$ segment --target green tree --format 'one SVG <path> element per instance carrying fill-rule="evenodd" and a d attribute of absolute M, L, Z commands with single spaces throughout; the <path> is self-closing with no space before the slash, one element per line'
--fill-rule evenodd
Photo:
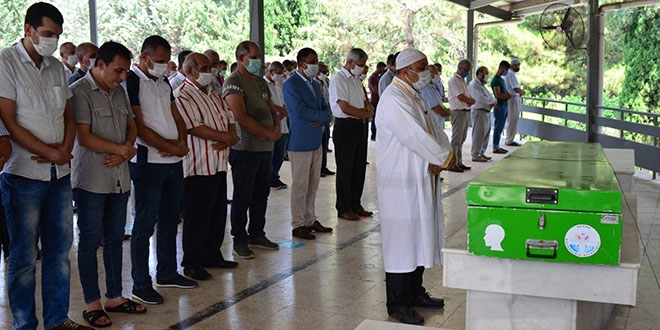
<path fill-rule="evenodd" d="M 307 35 L 301 28 L 309 24 L 309 12 L 307 0 L 264 0 L 264 17 L 265 53 L 278 56 L 284 56 L 294 51 L 294 42 L 297 40 L 307 40 Z"/>

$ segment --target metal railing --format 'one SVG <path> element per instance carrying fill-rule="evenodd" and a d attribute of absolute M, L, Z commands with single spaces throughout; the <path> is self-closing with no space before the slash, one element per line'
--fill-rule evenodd
<path fill-rule="evenodd" d="M 635 166 L 644 169 L 651 170 L 655 179 L 655 173 L 660 171 L 660 114 L 603 106 L 598 106 L 600 114 L 595 118 L 594 123 L 597 128 L 596 141 L 606 148 L 623 148 L 635 150 Z M 525 97 L 523 103 L 517 131 L 522 135 L 533 136 L 543 140 L 581 142 L 587 142 L 586 124 L 588 119 L 586 104 L 548 99 Z"/>

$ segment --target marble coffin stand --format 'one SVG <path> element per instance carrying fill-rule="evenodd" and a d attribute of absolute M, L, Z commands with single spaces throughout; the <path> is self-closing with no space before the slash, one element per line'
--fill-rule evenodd
<path fill-rule="evenodd" d="M 555 330 L 561 329 L 572 330 L 582 330 L 601 329 L 606 325 L 615 304 L 635 306 L 637 281 L 642 259 L 642 249 L 635 219 L 637 206 L 635 197 L 631 194 L 625 194 L 623 204 L 623 234 L 621 252 L 621 262 L 619 266 L 602 266 L 495 258 L 470 255 L 466 250 L 444 249 L 443 283 L 445 287 L 467 290 L 466 297 L 466 330 L 473 330 L 516 330 L 520 329 Z"/>

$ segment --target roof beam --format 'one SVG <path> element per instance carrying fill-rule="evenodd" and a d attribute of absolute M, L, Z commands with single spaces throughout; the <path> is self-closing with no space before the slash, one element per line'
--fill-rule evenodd
<path fill-rule="evenodd" d="M 488 5 L 483 7 L 476 9 L 476 11 L 498 18 L 502 20 L 511 20 L 513 16 L 510 12 L 493 6 Z M 469 9 L 470 7 L 470 0 L 448 0 L 448 1 L 459 5 Z"/>
<path fill-rule="evenodd" d="M 473 0 L 475 1 L 470 1 L 469 5 L 469 9 L 476 9 L 489 5 L 498 1 L 500 0 Z"/>

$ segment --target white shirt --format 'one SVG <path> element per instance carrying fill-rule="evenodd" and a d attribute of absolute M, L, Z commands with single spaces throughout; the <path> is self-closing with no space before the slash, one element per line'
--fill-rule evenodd
<path fill-rule="evenodd" d="M 150 128 L 163 138 L 171 140 L 178 140 L 178 128 L 171 112 L 172 90 L 169 84 L 165 81 L 164 77 L 160 77 L 156 80 L 151 79 L 144 74 L 134 62 L 131 70 L 139 79 L 139 105 L 145 126 Z M 178 163 L 182 158 L 177 156 L 165 157 L 161 157 L 158 153 L 158 149 L 154 148 L 138 137 L 135 144 L 144 146 L 148 148 L 147 163 L 168 164 Z M 131 91 L 130 86 L 126 85 L 126 89 L 130 100 Z M 136 163 L 137 161 L 137 155 L 130 161 Z M 131 106 L 135 105 L 131 99 Z"/>
<path fill-rule="evenodd" d="M 214 91 L 212 87 L 208 85 L 206 93 L 202 91 L 188 79 L 174 93 L 177 107 L 188 130 L 201 126 L 205 126 L 217 131 L 228 132 L 230 124 L 235 124 L 233 114 L 224 103 L 221 95 Z M 229 148 L 219 151 L 212 148 L 214 141 L 188 134 L 187 139 L 190 151 L 183 160 L 184 177 L 195 176 L 205 176 L 214 175 L 219 172 L 226 172 L 229 152 Z"/>
<path fill-rule="evenodd" d="M 180 85 L 181 86 L 186 79 L 186 76 L 179 71 L 176 71 L 176 75 L 175 75 L 170 79 L 169 80 L 170 85 L 172 89 L 173 90 L 177 89 Z"/>
<path fill-rule="evenodd" d="M 275 105 L 282 107 L 285 107 L 284 103 L 282 89 L 282 83 L 278 82 L 272 81 L 264 75 L 263 78 L 267 84 L 271 93 L 271 102 Z M 286 117 L 281 119 L 280 126 L 282 134 L 288 134 L 289 130 L 287 118 Z"/>
<path fill-rule="evenodd" d="M 6 98 L 16 102 L 16 122 L 46 144 L 55 143 L 62 143 L 64 139 L 64 112 L 66 104 L 72 95 L 69 89 L 61 61 L 51 56 L 42 57 L 41 69 L 37 68 L 25 49 L 21 40 L 14 46 L 5 49 L 0 52 L 0 76 L 2 80 L 0 87 L 0 97 Z M 30 158 L 35 155 L 11 140 L 12 152 L 5 165 L 3 172 L 26 177 L 33 180 L 50 181 L 51 177 L 51 163 L 41 164 Z M 70 165 L 56 166 L 58 179 L 70 173 Z"/>
<path fill-rule="evenodd" d="M 359 109 L 364 108 L 366 98 L 362 83 L 358 78 L 353 76 L 349 71 L 343 67 L 330 81 L 329 90 L 330 105 L 332 113 L 336 118 L 356 118 L 343 112 L 340 107 L 337 101 L 342 100 L 347 102 L 352 106 Z"/>
<path fill-rule="evenodd" d="M 66 64 L 62 63 L 62 64 L 64 68 L 65 75 L 68 81 L 68 79 L 76 70 L 75 66 L 73 71 L 69 69 L 69 68 Z"/>
<path fill-rule="evenodd" d="M 519 88 L 521 87 L 519 82 L 516 76 L 516 72 L 514 70 L 510 69 L 509 69 L 507 75 L 503 77 L 505 81 L 506 89 L 507 87 L 507 92 L 512 95 L 512 98 L 520 97 L 520 95 L 513 89 L 515 88 Z"/>
<path fill-rule="evenodd" d="M 458 96 L 462 94 L 470 98 L 470 95 L 467 84 L 464 78 L 459 75 L 460 74 L 455 73 L 448 81 L 448 99 L 450 106 L 450 110 L 465 110 L 470 109 L 470 106 L 466 103 L 458 99 Z"/>
<path fill-rule="evenodd" d="M 485 110 L 490 111 L 492 104 L 496 103 L 496 100 L 488 89 L 485 84 L 478 79 L 475 79 L 470 82 L 468 87 L 470 95 L 474 98 L 476 102 L 471 107 L 471 109 L 475 110 Z"/>
<path fill-rule="evenodd" d="M 429 164 L 441 165 L 449 153 L 451 147 L 447 136 L 442 132 L 443 137 L 439 143 L 429 130 L 425 112 L 431 111 L 419 93 L 396 76 L 381 97 L 377 110 L 378 116 L 376 123 L 378 135 L 375 146 L 378 202 L 380 214 L 381 238 L 385 271 L 395 273 L 411 272 L 418 266 L 430 267 L 442 263 L 441 250 L 444 245 L 444 224 L 441 199 L 441 187 L 439 179 L 428 172 Z"/>

